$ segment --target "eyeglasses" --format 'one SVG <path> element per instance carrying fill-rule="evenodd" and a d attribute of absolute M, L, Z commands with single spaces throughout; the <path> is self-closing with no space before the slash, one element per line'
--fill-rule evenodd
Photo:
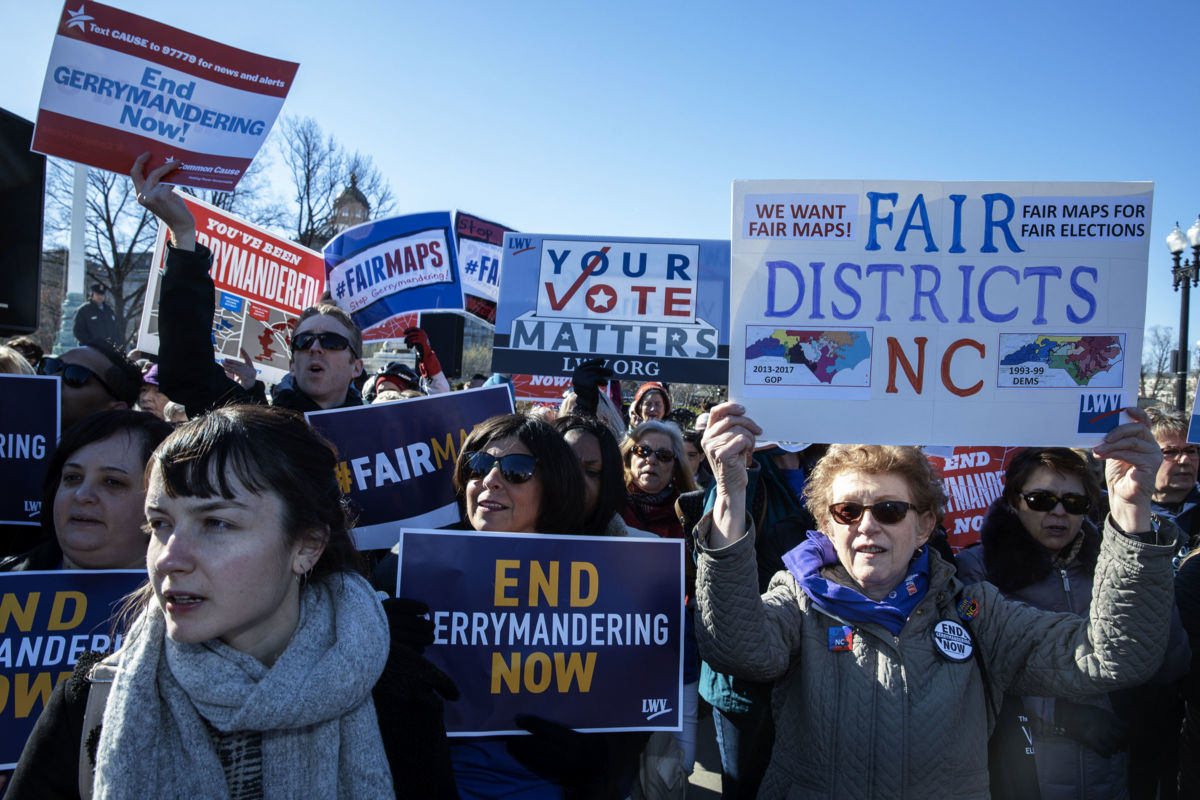
<path fill-rule="evenodd" d="M 913 504 L 903 501 L 888 500 L 869 505 L 850 501 L 833 504 L 829 506 L 829 513 L 840 523 L 849 525 L 859 521 L 867 510 L 871 511 L 872 517 L 878 522 L 884 524 L 895 524 L 904 519 L 910 509 L 916 509 Z"/>
<path fill-rule="evenodd" d="M 357 359 L 358 355 L 351 346 L 349 339 L 339 334 L 332 332 L 306 332 L 297 334 L 292 338 L 291 345 L 292 352 L 308 350 L 318 341 L 322 349 L 333 351 L 341 351 L 349 349 Z"/>
<path fill-rule="evenodd" d="M 525 454 L 511 454 L 503 456 L 497 456 L 484 452 L 475 451 L 465 453 L 468 480 L 476 480 L 482 478 L 498 466 L 505 481 L 512 484 L 522 484 L 533 478 L 537 460 L 534 456 Z"/>
<path fill-rule="evenodd" d="M 1048 491 L 1038 490 L 1021 494 L 1029 508 L 1034 511 L 1043 512 L 1050 512 L 1061 502 L 1065 513 L 1073 515 L 1082 515 L 1088 512 L 1091 506 L 1091 499 L 1084 495 L 1069 493 L 1060 497 Z"/>
<path fill-rule="evenodd" d="M 1200 457 L 1200 449 L 1193 447 L 1181 448 L 1183 449 L 1171 448 L 1165 448 L 1161 450 L 1164 460 L 1175 460 L 1185 456 L 1190 459 L 1195 460 Z"/>
<path fill-rule="evenodd" d="M 59 374 L 65 384 L 74 388 L 81 388 L 91 379 L 95 379 L 105 390 L 110 395 L 116 400 L 117 396 L 105 381 L 96 373 L 87 367 L 79 364 L 68 363 L 57 357 L 45 357 L 38 363 L 37 374 L 50 376 Z"/>
<path fill-rule="evenodd" d="M 633 453 L 644 459 L 648 459 L 653 455 L 660 463 L 672 463 L 675 459 L 675 455 L 672 450 L 663 448 L 655 449 L 643 444 L 637 444 L 632 449 Z"/>

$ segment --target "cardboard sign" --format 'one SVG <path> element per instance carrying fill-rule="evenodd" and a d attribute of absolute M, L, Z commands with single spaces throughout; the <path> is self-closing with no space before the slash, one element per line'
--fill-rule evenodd
<path fill-rule="evenodd" d="M 956 447 L 926 447 L 925 454 L 942 477 L 945 490 L 949 498 L 943 523 L 951 547 L 956 552 L 978 541 L 983 520 L 990 505 L 1001 496 L 1004 486 L 1004 478 L 1009 462 L 1023 447 L 960 446 Z"/>
<path fill-rule="evenodd" d="M 768 439 L 899 444 L 1089 445 L 1120 422 L 1120 407 L 1136 403 L 1143 324 L 1152 183 L 952 183 L 881 181 L 740 181 L 734 183 L 730 397 L 747 405 Z"/>
<path fill-rule="evenodd" d="M 146 570 L 63 571 L 0 572 L 0 770 L 13 770 L 29 735 L 56 684 L 70 677 L 80 656 L 87 651 L 112 652 L 119 648 L 122 636 L 114 631 L 114 617 L 123 598 L 147 581 Z"/>
<path fill-rule="evenodd" d="M 468 736 L 523 733 L 514 722 L 516 715 L 533 714 L 584 732 L 682 729 L 683 545 L 682 540 L 407 530 L 401 534 L 397 594 L 429 603 L 436 638 L 424 655 L 454 679 L 463 697 L 445 707 L 447 735 Z"/>
<path fill-rule="evenodd" d="M 477 424 L 495 415 L 513 413 L 512 398 L 506 386 L 493 386 L 395 402 L 306 413 L 309 422 L 338 447 L 339 459 L 336 472 L 341 488 L 359 511 L 358 525 L 351 533 L 359 549 L 382 549 L 394 546 L 402 523 L 430 528 L 458 523 L 459 513 L 452 481 L 455 463 L 462 443 Z"/>
<path fill-rule="evenodd" d="M 429 212 L 388 218 L 364 223 L 344 231 L 329 242 L 323 250 L 328 287 L 334 302 L 349 314 L 360 329 L 364 330 L 415 311 L 465 309 L 450 212 Z"/>
<path fill-rule="evenodd" d="M 60 400 L 61 384 L 59 376 L 33 376 L 13 374 L 0 374 L 0 524 L 32 526 L 39 525 L 42 499 L 42 483 L 60 432 Z"/>
<path fill-rule="evenodd" d="M 499 297 L 501 259 L 503 251 L 503 236 L 513 229 L 474 216 L 461 211 L 455 211 L 455 229 L 458 258 L 462 271 L 464 297 L 467 311 L 489 324 L 495 324 L 496 307 Z"/>
<path fill-rule="evenodd" d="M 179 195 L 197 220 L 197 242 L 212 250 L 213 262 L 210 272 L 216 291 L 212 336 L 216 359 L 240 359 L 240 352 L 244 347 L 254 364 L 258 378 L 271 385 L 280 382 L 288 373 L 290 361 L 290 337 L 300 312 L 318 301 L 324 289 L 324 261 L 321 255 L 180 191 Z M 160 224 L 139 332 L 138 348 L 147 353 L 159 353 L 158 316 L 166 254 L 167 228 Z"/>
<path fill-rule="evenodd" d="M 147 150 L 152 154 L 147 171 L 173 159 L 184 162 L 169 178 L 174 183 L 208 189 L 233 190 L 264 142 L 291 87 L 298 64 L 249 53 L 143 17 L 88 0 L 73 10 L 65 3 L 46 72 L 32 146 L 34 151 L 127 175 L 136 157 Z"/>
<path fill-rule="evenodd" d="M 503 283 L 497 315 L 493 367 L 496 371 L 570 376 L 579 362 L 601 356 L 619 379 L 724 384 L 727 379 L 729 244 L 721 241 L 581 237 L 505 234 Z"/>

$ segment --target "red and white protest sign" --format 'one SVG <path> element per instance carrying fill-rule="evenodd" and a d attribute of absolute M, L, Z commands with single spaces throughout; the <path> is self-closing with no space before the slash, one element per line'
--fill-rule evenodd
<path fill-rule="evenodd" d="M 511 378 L 517 400 L 534 402 L 540 404 L 552 403 L 558 405 L 562 401 L 564 393 L 572 384 L 572 376 L 550 376 L 513 374 Z"/>
<path fill-rule="evenodd" d="M 127 173 L 138 154 L 150 150 L 150 169 L 172 158 L 184 163 L 170 176 L 173 183 L 208 189 L 231 189 L 237 184 L 268 135 L 294 79 L 298 64 L 246 52 L 97 2 L 80 0 L 78 9 L 64 7 L 46 71 L 32 150 L 119 173 Z"/>
<path fill-rule="evenodd" d="M 956 552 L 978 541 L 983 519 L 988 508 L 1003 492 L 1006 467 L 1021 447 L 987 446 L 960 446 L 954 447 L 926 447 L 926 455 L 942 476 L 944 487 L 949 499 L 943 524 L 951 546 Z"/>
<path fill-rule="evenodd" d="M 242 348 L 250 355 L 260 378 L 268 383 L 278 383 L 288 371 L 290 357 L 288 343 L 297 317 L 303 309 L 316 304 L 324 290 L 325 263 L 321 255 L 204 202 L 179 192 L 196 220 L 197 241 L 212 250 L 213 260 L 210 272 L 216 291 L 213 330 L 214 347 L 217 359 L 239 358 Z M 139 349 L 151 353 L 159 352 L 158 321 L 161 279 L 166 253 L 166 225 L 160 225 L 152 269 L 149 276 L 138 342 Z"/>

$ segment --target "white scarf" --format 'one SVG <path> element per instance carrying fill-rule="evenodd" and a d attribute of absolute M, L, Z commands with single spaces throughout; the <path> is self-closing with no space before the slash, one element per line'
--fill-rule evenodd
<path fill-rule="evenodd" d="M 197 645 L 176 642 L 165 636 L 164 613 L 154 597 L 134 625 L 135 635 L 128 638 L 103 717 L 94 786 L 96 798 L 228 798 L 230 788 L 207 726 L 222 732 L 262 732 L 262 797 L 267 800 L 305 796 L 332 798 L 393 798 L 393 786 L 370 693 L 385 665 L 389 647 L 388 626 L 380 602 L 366 580 L 343 572 L 310 584 L 302 590 L 299 623 L 286 649 L 271 667 L 214 639 Z"/>

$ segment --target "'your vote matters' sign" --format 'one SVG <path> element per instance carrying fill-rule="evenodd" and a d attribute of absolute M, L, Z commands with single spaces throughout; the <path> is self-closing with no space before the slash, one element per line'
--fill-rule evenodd
<path fill-rule="evenodd" d="M 580 361 L 600 357 L 622 379 L 654 378 L 670 381 L 720 384 L 726 381 L 729 244 L 722 241 L 629 239 L 538 235 L 507 233 L 504 240 L 503 280 L 497 312 L 493 370 L 550 376 L 571 374 Z"/>
<path fill-rule="evenodd" d="M 1121 408 L 1137 401 L 1152 183 L 1062 183 L 851 181 L 740 181 L 734 183 L 729 396 L 745 403 L 770 439 L 895 444 L 1088 445 L 1119 423 Z"/>

